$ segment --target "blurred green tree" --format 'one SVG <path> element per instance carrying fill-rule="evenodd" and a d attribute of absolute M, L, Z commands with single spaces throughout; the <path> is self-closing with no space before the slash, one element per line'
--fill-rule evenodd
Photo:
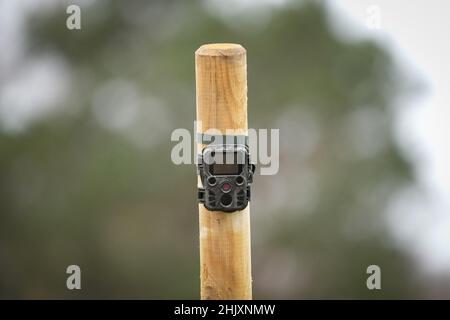
<path fill-rule="evenodd" d="M 333 32 L 327 17 L 329 13 L 319 2 L 305 1 L 248 13 L 214 14 L 212 7 L 198 1 L 97 1 L 82 9 L 82 31 L 70 31 L 65 28 L 66 10 L 61 4 L 49 12 L 29 16 L 27 57 L 50 52 L 66 61 L 70 68 L 72 82 L 68 100 L 58 110 L 20 134 L 0 132 L 0 298 L 197 298 L 199 282 L 197 206 L 195 202 L 195 172 L 192 166 L 174 166 L 170 160 L 170 132 L 177 127 L 192 128 L 195 115 L 194 51 L 202 44 L 212 42 L 234 42 L 243 44 L 248 51 L 249 121 L 252 128 L 280 128 L 281 141 L 280 170 L 279 175 L 256 177 L 252 209 L 255 298 L 419 298 L 421 285 L 413 275 L 414 267 L 408 257 L 391 243 L 382 215 L 392 194 L 412 181 L 409 168 L 392 139 L 392 100 L 407 89 L 388 52 L 372 41 L 344 39 Z M 66 266 L 78 264 L 82 271 L 82 292 L 68 291 L 65 286 Z M 366 289 L 366 267 L 372 264 L 380 265 L 382 270 L 382 290 L 378 292 Z"/>

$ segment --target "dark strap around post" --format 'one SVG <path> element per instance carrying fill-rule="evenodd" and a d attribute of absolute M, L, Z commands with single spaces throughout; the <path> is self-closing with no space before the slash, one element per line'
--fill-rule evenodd
<path fill-rule="evenodd" d="M 197 133 L 196 138 L 197 143 L 206 144 L 204 145 L 217 144 L 237 144 L 244 145 L 248 146 L 248 136 L 246 135 L 211 135 L 207 134 Z"/>

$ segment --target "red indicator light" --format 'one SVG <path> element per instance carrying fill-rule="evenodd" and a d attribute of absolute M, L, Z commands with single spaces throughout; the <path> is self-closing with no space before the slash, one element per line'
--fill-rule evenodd
<path fill-rule="evenodd" d="M 224 183 L 222 186 L 222 190 L 226 192 L 227 191 L 231 190 L 232 187 L 231 184 L 227 183 Z"/>

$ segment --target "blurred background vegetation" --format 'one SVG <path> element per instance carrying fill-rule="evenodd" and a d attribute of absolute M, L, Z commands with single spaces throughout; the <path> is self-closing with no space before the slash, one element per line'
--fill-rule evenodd
<path fill-rule="evenodd" d="M 39 61 L 42 73 L 54 73 L 57 81 L 41 95 L 57 98 L 40 101 L 46 111 L 24 124 L 13 114 L 4 115 L 0 132 L 0 298 L 199 298 L 198 226 L 195 167 L 187 165 L 176 166 L 170 161 L 171 131 L 180 127 L 192 130 L 195 117 L 194 51 L 202 44 L 213 42 L 235 42 L 245 46 L 248 56 L 249 126 L 253 128 L 280 128 L 280 172 L 274 176 L 256 176 L 252 208 L 252 233 L 254 298 L 426 298 L 434 289 L 418 275 L 413 261 L 396 246 L 385 225 L 386 204 L 397 190 L 414 183 L 409 165 L 401 156 L 392 138 L 392 102 L 415 86 L 396 67 L 387 51 L 371 41 L 346 39 L 333 32 L 327 11 L 320 1 L 293 1 L 286 5 L 230 13 L 213 1 L 94 1 L 80 3 L 82 28 L 79 32 L 66 29 L 66 2 L 57 3 L 27 15 L 26 48 L 21 65 Z M 373 263 L 382 268 L 382 291 L 369 291 L 366 287 L 366 268 Z M 82 271 L 82 291 L 66 290 L 66 266 L 78 264 Z M 0 102 L 37 104 L 28 94 L 37 88 L 29 87 Z M 12 69 L 2 74 L 2 85 L 16 72 Z M 450 286 L 443 286 L 442 296 Z"/>

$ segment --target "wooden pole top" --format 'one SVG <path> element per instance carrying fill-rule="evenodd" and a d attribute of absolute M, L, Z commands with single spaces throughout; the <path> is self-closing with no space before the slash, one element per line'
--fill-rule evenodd
<path fill-rule="evenodd" d="M 212 44 L 206 44 L 201 46 L 195 53 L 198 56 L 232 56 L 245 54 L 246 52 L 245 48 L 238 44 L 228 43 L 214 43 Z"/>

